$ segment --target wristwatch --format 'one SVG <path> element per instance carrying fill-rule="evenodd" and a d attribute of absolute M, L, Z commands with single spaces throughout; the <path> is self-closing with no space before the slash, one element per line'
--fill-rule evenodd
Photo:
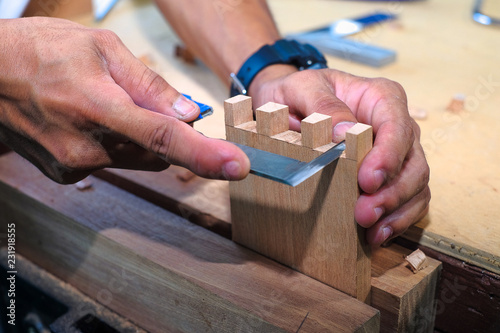
<path fill-rule="evenodd" d="M 277 41 L 272 45 L 265 45 L 247 59 L 237 74 L 230 73 L 231 81 L 230 97 L 240 94 L 247 95 L 249 87 L 252 81 L 259 72 L 266 67 L 275 64 L 286 64 L 293 65 L 300 70 L 326 68 L 326 59 L 316 48 L 309 44 L 303 44 L 293 40 L 282 39 Z"/>

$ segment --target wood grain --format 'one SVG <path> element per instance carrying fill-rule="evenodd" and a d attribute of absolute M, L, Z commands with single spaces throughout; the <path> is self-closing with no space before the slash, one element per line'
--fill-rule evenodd
<path fill-rule="evenodd" d="M 397 245 L 393 244 L 389 250 L 381 249 L 372 253 L 372 302 L 381 312 L 381 332 L 434 332 L 434 322 L 436 313 L 435 298 L 441 267 L 441 262 L 431 258 L 427 258 L 427 266 L 414 274 L 405 259 L 412 251 Z"/>
<path fill-rule="evenodd" d="M 313 113 L 305 118 L 301 121 L 301 125 L 302 143 L 305 147 L 312 148 L 316 148 L 328 144 L 332 141 L 332 118 L 329 116 L 317 113 Z"/>
<path fill-rule="evenodd" d="M 369 251 L 364 241 L 364 232 L 354 220 L 354 205 L 358 197 L 357 172 L 358 159 L 341 158 L 336 162 L 331 164 L 323 170 L 296 187 L 292 187 L 252 175 L 241 181 L 229 183 L 230 192 L 233 240 L 359 299 L 368 302 L 370 290 L 370 266 Z M 290 142 L 282 138 L 291 136 L 288 127 L 288 107 L 269 103 L 256 110 L 257 118 L 255 126 L 250 122 L 237 126 L 226 126 L 228 140 L 286 156 L 309 161 L 312 155 L 319 156 L 321 152 L 302 145 L 301 135 L 296 133 Z M 360 128 L 359 132 L 353 131 L 351 143 L 359 147 L 356 138 L 364 132 Z M 262 121 L 259 130 L 259 113 Z M 233 114 L 234 107 L 227 111 Z M 280 125 L 285 121 L 287 126 Z"/>
<path fill-rule="evenodd" d="M 269 137 L 287 131 L 289 128 L 289 111 L 287 106 L 272 102 L 269 102 L 256 109 L 256 129 L 258 134 L 264 135 Z"/>
<path fill-rule="evenodd" d="M 151 332 L 177 331 L 182 332 L 200 332 L 209 331 L 226 332 L 247 331 L 270 332 L 295 332 L 303 321 L 300 332 L 336 331 L 343 332 L 371 332 L 379 330 L 379 316 L 378 311 L 315 280 L 293 271 L 206 230 L 96 178 L 92 179 L 93 185 L 91 190 L 81 192 L 74 186 L 63 186 L 50 181 L 32 166 L 13 153 L 0 157 L 0 219 L 16 223 L 17 250 L 26 257 L 82 291 L 87 295 Z"/>

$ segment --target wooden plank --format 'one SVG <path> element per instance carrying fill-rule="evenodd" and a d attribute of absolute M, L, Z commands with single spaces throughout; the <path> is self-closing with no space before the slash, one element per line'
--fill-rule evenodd
<path fill-rule="evenodd" d="M 192 332 L 209 331 L 225 332 L 246 331 L 273 332 L 295 332 L 302 323 L 301 332 L 335 331 L 344 332 L 371 332 L 379 330 L 379 316 L 378 311 L 315 280 L 293 271 L 187 221 L 96 178 L 91 177 L 92 187 L 84 192 L 73 186 L 64 186 L 53 183 L 14 153 L 0 157 L 0 216 L 2 220 L 16 223 L 16 244 L 20 253 L 111 309 L 152 332 L 178 331 Z"/>
<path fill-rule="evenodd" d="M 436 312 L 435 295 L 442 264 L 437 260 L 427 257 L 427 267 L 416 273 L 412 272 L 404 258 L 413 251 L 394 244 L 388 249 L 381 249 L 372 253 L 372 304 L 381 311 L 381 332 L 434 332 L 434 323 Z"/>
<path fill-rule="evenodd" d="M 295 188 L 252 175 L 241 181 L 229 183 L 232 223 L 232 239 L 241 244 L 366 302 L 369 302 L 370 284 L 370 265 L 369 250 L 365 244 L 364 231 L 354 220 L 354 206 L 358 196 L 357 171 L 358 159 L 341 158 Z M 227 139 L 239 143 L 291 157 L 297 154 L 307 156 L 321 153 L 302 145 L 300 140 L 289 143 L 275 139 L 278 135 L 288 130 L 288 107 L 269 103 L 257 109 L 256 131 L 247 123 L 237 127 L 227 125 Z M 353 131 L 350 144 L 358 145 L 356 138 L 365 136 Z"/>
<path fill-rule="evenodd" d="M 36 310 L 31 313 L 43 314 L 41 319 L 45 328 L 50 325 L 50 329 L 43 333 L 68 332 L 73 332 L 148 333 L 126 319 L 109 310 L 104 306 L 91 299 L 72 286 L 59 279 L 16 252 L 15 257 L 15 293 L 12 297 L 15 301 L 16 319 L 15 323 L 17 327 L 25 327 L 26 308 L 33 303 L 33 308 L 39 308 L 42 303 L 44 307 L 41 312 Z M 0 247 L 0 270 L 12 271 L 8 266 L 9 260 L 12 256 L 7 247 Z M 20 332 L 34 332 L 27 329 L 21 329 Z M 2 332 L 16 332 L 16 330 L 6 330 Z M 59 313 L 59 317 L 55 318 L 55 313 Z M 105 327 L 99 324 L 105 324 L 109 327 Z M 37 291 L 41 294 L 32 294 Z M 46 314 L 44 310 L 49 310 Z"/>
<path fill-rule="evenodd" d="M 409 269 L 403 266 L 403 256 L 408 254 L 409 250 L 398 249 L 396 243 L 390 246 L 378 249 L 372 258 L 371 268 L 372 276 L 371 285 L 376 297 L 372 297 L 371 304 L 381 312 L 381 330 L 399 327 L 406 323 L 407 328 L 413 327 L 415 332 L 419 332 L 419 328 L 430 328 L 429 322 L 433 320 L 435 300 L 413 296 L 415 292 L 420 293 L 424 290 L 432 290 L 434 281 L 438 278 L 439 268 L 431 272 L 425 271 L 415 276 L 408 274 Z M 143 196 L 143 191 L 137 189 L 143 187 L 154 189 L 156 196 L 170 196 L 172 200 L 178 200 L 178 205 L 182 206 L 185 211 L 192 211 L 194 216 L 201 206 L 206 217 L 210 216 L 216 220 L 215 216 L 221 216 L 220 211 L 227 210 L 228 214 L 221 214 L 229 217 L 229 204 L 228 183 L 196 177 L 190 181 L 191 185 L 188 196 L 183 195 L 186 185 L 172 174 L 178 174 L 180 171 L 174 169 L 158 173 L 152 173 L 124 170 L 107 170 L 102 173 L 108 173 L 135 185 L 127 186 L 127 190 L 131 190 L 139 196 Z M 231 229 L 230 220 L 213 222 L 212 226 L 220 226 L 215 229 L 224 230 L 224 235 L 230 238 Z M 222 185 L 210 188 L 210 195 L 203 189 L 205 181 L 216 183 Z M 200 192 L 196 193 L 195 188 L 200 180 Z M 409 323 L 418 323 L 424 321 L 425 327 L 421 324 L 410 326 Z M 223 202 L 219 198 L 226 198 L 227 202 Z M 122 181 L 113 183 L 121 186 Z M 406 301 L 414 299 L 415 303 Z M 150 196 L 144 198 L 149 201 Z M 117 180 L 106 177 L 112 181 Z M 375 281 L 387 281 L 385 283 Z M 415 281 L 416 277 L 420 281 Z M 392 279 L 396 283 L 391 283 Z"/>

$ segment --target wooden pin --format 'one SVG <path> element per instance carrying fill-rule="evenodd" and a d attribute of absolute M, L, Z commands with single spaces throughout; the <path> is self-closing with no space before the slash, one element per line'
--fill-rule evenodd
<path fill-rule="evenodd" d="M 301 121 L 302 145 L 309 148 L 317 148 L 324 145 L 329 144 L 332 140 L 332 120 L 331 116 L 326 115 L 318 113 L 313 113 Z"/>
<path fill-rule="evenodd" d="M 242 95 L 238 95 L 224 101 L 225 121 L 225 125 L 234 127 L 253 120 L 252 100 L 251 97 L 246 96 Z"/>
<path fill-rule="evenodd" d="M 268 136 L 272 136 L 286 131 L 289 129 L 289 110 L 288 106 L 272 102 L 268 102 L 256 110 L 257 133 Z"/>

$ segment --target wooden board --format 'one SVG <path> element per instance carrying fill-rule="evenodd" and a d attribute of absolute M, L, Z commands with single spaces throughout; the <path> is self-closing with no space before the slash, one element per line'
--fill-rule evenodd
<path fill-rule="evenodd" d="M 92 187 L 84 192 L 73 186 L 64 186 L 53 183 L 14 153 L 0 157 L 0 220 L 16 224 L 17 251 L 40 266 L 79 289 L 92 298 L 145 329 L 154 332 L 176 331 L 195 332 L 210 331 L 225 332 L 248 331 L 271 332 L 295 332 L 300 327 L 300 332 L 336 331 L 343 332 L 373 332 L 379 330 L 379 315 L 378 311 L 326 285 L 293 271 L 206 230 L 96 178 L 91 177 Z"/>
<path fill-rule="evenodd" d="M 297 186 L 293 187 L 251 174 L 242 181 L 230 182 L 229 186 L 231 203 L 232 239 L 237 242 L 262 254 L 297 270 L 365 302 L 369 302 L 370 284 L 370 256 L 363 229 L 358 226 L 354 218 L 354 206 L 358 196 L 357 172 L 358 164 L 364 157 L 371 147 L 372 139 L 371 127 L 359 124 L 351 132 L 346 144 L 346 155 Z M 256 109 L 256 121 L 242 121 L 251 119 L 252 111 L 250 97 L 237 96 L 225 101 L 226 135 L 230 141 L 308 162 L 334 145 L 331 141 L 331 124 L 328 131 L 316 131 L 315 126 L 322 126 L 322 122 L 309 123 L 313 130 L 305 133 L 306 141 L 328 142 L 314 147 L 302 146 L 302 134 L 288 131 L 289 112 L 287 106 L 270 102 Z M 316 140 L 307 140 L 307 134 L 323 133 L 324 137 Z M 242 122 L 229 121 L 240 118 Z M 358 140 L 364 143 L 358 145 Z"/>
<path fill-rule="evenodd" d="M 372 304 L 377 304 L 377 308 L 381 311 L 381 332 L 434 332 L 434 326 L 436 310 L 435 301 L 441 263 L 437 259 L 427 258 L 427 266 L 414 274 L 403 257 L 408 256 L 412 251 L 394 244 L 388 249 L 374 251 L 372 258 L 373 263 L 372 268 Z"/>

